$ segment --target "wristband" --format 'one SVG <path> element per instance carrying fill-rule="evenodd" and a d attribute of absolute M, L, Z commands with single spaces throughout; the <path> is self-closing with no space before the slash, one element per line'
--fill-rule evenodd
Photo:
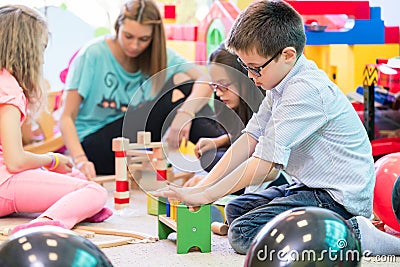
<path fill-rule="evenodd" d="M 76 160 L 83 157 L 86 157 L 86 154 L 82 153 L 84 154 L 80 154 L 74 157 L 72 157 L 72 160 L 75 165 L 77 163 Z"/>
<path fill-rule="evenodd" d="M 179 113 L 183 113 L 187 114 L 193 118 L 195 117 L 195 113 L 192 112 L 181 108 L 176 111 Z"/>
<path fill-rule="evenodd" d="M 59 163 L 59 158 L 57 154 L 52 153 L 48 153 L 48 154 L 51 158 L 52 159 L 51 163 L 49 167 L 45 167 L 46 169 L 50 171 L 56 169 L 58 167 Z"/>

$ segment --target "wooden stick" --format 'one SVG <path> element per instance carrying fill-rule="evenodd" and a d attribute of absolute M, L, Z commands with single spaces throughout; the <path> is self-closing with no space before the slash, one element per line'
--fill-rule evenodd
<path fill-rule="evenodd" d="M 94 178 L 93 177 L 93 181 L 102 185 L 105 182 L 114 182 L 115 180 L 115 175 L 109 175 L 105 176 L 98 176 Z"/>
<path fill-rule="evenodd" d="M 142 156 L 144 155 L 149 156 L 153 155 L 153 151 L 145 150 L 129 150 L 126 152 L 127 156 Z"/>
<path fill-rule="evenodd" d="M 6 227 L 2 227 L 0 230 L 0 235 L 7 236 L 9 236 L 10 235 L 12 230 L 15 226 L 4 226 Z"/>
<path fill-rule="evenodd" d="M 223 236 L 227 235 L 228 231 L 229 228 L 227 224 L 218 222 L 213 222 L 211 225 L 211 229 L 213 233 L 219 235 Z"/>
<path fill-rule="evenodd" d="M 101 228 L 89 226 L 76 226 L 74 229 L 84 230 L 89 231 L 91 231 L 97 234 L 110 235 L 119 236 L 130 237 L 140 239 L 158 240 L 158 238 L 157 237 L 153 237 L 148 235 L 132 231 L 121 230 L 117 229 L 105 228 Z"/>
<path fill-rule="evenodd" d="M 79 235 L 86 238 L 91 238 L 95 237 L 95 233 L 93 231 L 89 231 L 80 229 L 73 229 L 73 231 L 77 233 Z"/>
<path fill-rule="evenodd" d="M 133 239 L 129 237 L 124 237 L 115 240 L 107 241 L 103 241 L 93 242 L 94 244 L 100 248 L 106 248 L 118 246 L 130 244 L 128 243 Z"/>

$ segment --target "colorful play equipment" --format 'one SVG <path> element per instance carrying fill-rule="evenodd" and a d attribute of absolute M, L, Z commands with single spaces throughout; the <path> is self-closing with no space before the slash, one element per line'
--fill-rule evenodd
<path fill-rule="evenodd" d="M 398 128 L 387 130 L 385 131 L 391 133 L 392 136 L 377 136 L 376 115 L 376 106 L 379 107 L 380 118 L 382 119 L 393 128 L 394 127 L 400 128 L 399 123 L 396 119 L 399 109 L 398 105 L 400 93 L 400 69 L 388 67 L 388 60 L 379 59 L 377 64 L 366 64 L 363 74 L 363 103 L 359 103 L 364 109 L 363 122 L 371 141 L 373 157 L 377 158 L 391 153 L 400 152 L 400 138 L 398 135 Z M 377 97 L 381 98 L 380 103 L 374 101 Z M 380 129 L 379 132 L 384 132 L 384 129 Z"/>
<path fill-rule="evenodd" d="M 400 47 L 399 42 L 399 26 L 386 27 L 381 17 L 381 7 L 371 7 L 368 1 L 288 1 L 307 21 L 313 20 L 319 23 L 331 23 L 325 31 L 306 31 L 307 43 L 305 50 L 306 56 L 316 62 L 341 89 L 345 93 L 351 92 L 362 83 L 362 73 L 365 65 L 373 61 L 377 58 L 390 58 L 398 55 Z M 237 6 L 230 1 L 220 1 L 213 3 L 204 19 L 196 25 L 191 25 L 172 23 L 165 23 L 168 40 L 168 46 L 180 52 L 185 57 L 190 60 L 205 63 L 211 51 L 225 39 L 232 26 L 235 19 L 244 8 L 253 1 L 249 0 L 237 1 Z M 175 13 L 165 10 L 170 21 Z M 352 22 L 352 27 L 343 26 L 350 24 L 344 22 Z M 167 6 L 170 10 L 172 6 Z"/>
<path fill-rule="evenodd" d="M 346 94 L 351 92 L 358 86 L 362 84 L 362 73 L 366 64 L 373 62 L 378 58 L 390 58 L 399 55 L 399 27 L 386 27 L 381 17 L 381 11 L 380 7 L 370 7 L 369 1 L 288 1 L 299 13 L 308 18 L 314 16 L 317 18 L 322 15 L 329 16 L 330 21 L 334 22 L 334 16 L 337 15 L 338 24 L 342 24 L 343 17 L 347 16 L 348 21 L 354 25 L 350 28 L 344 28 L 337 30 L 317 31 L 306 31 L 307 41 L 307 45 L 305 49 L 305 55 L 310 59 L 314 60 L 320 68 L 324 70 L 328 75 L 339 87 Z"/>
<path fill-rule="evenodd" d="M 164 10 L 164 14 L 168 14 L 168 20 L 165 21 L 165 26 L 167 38 L 167 45 L 179 52 L 186 58 L 190 60 L 205 64 L 209 54 L 212 51 L 225 39 L 234 21 L 240 12 L 240 9 L 235 5 L 229 1 L 215 1 L 211 6 L 205 18 L 197 25 L 192 25 L 169 23 L 175 14 L 171 11 L 171 6 L 169 5 L 165 7 L 169 8 Z"/>
<path fill-rule="evenodd" d="M 395 230 L 400 232 L 400 218 L 397 218 L 396 211 L 398 214 L 400 207 L 398 200 L 396 201 L 398 190 L 394 190 L 395 188 L 395 184 L 400 182 L 400 153 L 399 153 L 394 153 L 384 156 L 376 161 L 375 165 L 376 175 L 376 182 L 374 191 L 374 195 L 373 208 L 374 212 L 379 218 L 382 222 Z"/>

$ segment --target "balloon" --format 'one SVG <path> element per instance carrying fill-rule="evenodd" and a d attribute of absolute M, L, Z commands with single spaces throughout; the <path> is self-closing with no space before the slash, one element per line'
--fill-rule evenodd
<path fill-rule="evenodd" d="M 78 235 L 73 231 L 54 226 L 42 226 L 38 227 L 34 227 L 22 230 L 12 235 L 0 245 L 0 267 L 35 267 L 37 266 L 44 267 L 112 267 L 113 266 L 102 251 L 95 245 L 87 239 Z"/>
<path fill-rule="evenodd" d="M 263 227 L 253 241 L 246 256 L 244 267 L 251 267 L 266 266 L 270 267 L 279 266 L 279 267 L 286 266 L 298 267 L 303 266 L 319 266 L 323 267 L 336 266 L 358 266 L 362 255 L 360 242 L 357 238 L 353 230 L 341 216 L 334 212 L 326 209 L 314 207 L 305 207 L 301 208 L 295 208 L 282 213 L 274 218 Z"/>
<path fill-rule="evenodd" d="M 375 162 L 376 180 L 374 191 L 374 195 L 373 208 L 374 212 L 379 218 L 385 224 L 397 231 L 400 231 L 400 224 L 398 217 L 400 212 L 399 195 L 399 186 L 395 181 L 399 179 L 400 173 L 400 153 L 392 153 L 382 157 Z"/>
<path fill-rule="evenodd" d="M 395 215 L 398 222 L 399 224 L 400 222 L 400 177 L 398 177 L 395 183 L 393 191 L 392 200 L 392 204 Z"/>

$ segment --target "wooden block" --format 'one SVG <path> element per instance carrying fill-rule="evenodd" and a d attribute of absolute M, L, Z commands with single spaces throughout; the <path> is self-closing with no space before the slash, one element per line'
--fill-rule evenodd
<path fill-rule="evenodd" d="M 175 175 L 173 171 L 173 168 L 172 167 L 168 167 L 167 170 L 167 172 L 166 177 L 167 181 L 172 181 L 175 179 L 173 179 Z"/>
<path fill-rule="evenodd" d="M 93 177 L 93 181 L 100 184 L 101 185 L 102 185 L 106 182 L 114 182 L 115 180 L 115 175 L 108 175 L 104 176 L 98 176 L 94 178 Z"/>
<path fill-rule="evenodd" d="M 176 221 L 177 219 L 177 207 L 180 203 L 180 201 L 178 200 L 170 200 L 170 216 L 173 221 Z"/>
<path fill-rule="evenodd" d="M 4 226 L 6 227 L 2 227 L 0 230 L 0 235 L 7 236 L 9 236 L 11 234 L 12 230 L 15 227 L 13 226 Z"/>
<path fill-rule="evenodd" d="M 127 163 L 125 159 L 126 158 L 115 158 L 115 180 L 121 180 L 119 181 L 127 180 Z"/>
<path fill-rule="evenodd" d="M 165 159 L 166 157 L 165 153 L 164 152 L 162 147 L 156 147 L 158 148 L 153 148 L 153 158 L 156 159 Z"/>
<path fill-rule="evenodd" d="M 114 204 L 114 208 L 117 210 L 124 209 L 125 208 L 129 208 L 129 203 L 127 204 Z"/>
<path fill-rule="evenodd" d="M 149 148 L 153 148 L 162 147 L 163 145 L 163 143 L 161 142 L 153 142 L 149 144 L 130 143 L 129 145 L 129 149 L 127 150 L 133 150 Z"/>
<path fill-rule="evenodd" d="M 139 131 L 137 133 L 137 142 L 138 144 L 142 144 L 146 145 L 151 143 L 151 132 Z"/>
<path fill-rule="evenodd" d="M 139 163 L 147 161 L 151 160 L 150 159 L 150 158 L 146 156 L 138 156 L 130 158 L 129 163 L 130 164 Z"/>
<path fill-rule="evenodd" d="M 114 138 L 112 141 L 112 151 L 124 151 L 128 150 L 129 144 L 129 139 L 122 137 L 117 137 L 119 138 Z"/>
<path fill-rule="evenodd" d="M 129 171 L 128 176 L 130 183 L 130 188 L 134 190 L 138 190 L 140 188 L 139 186 L 139 182 L 142 178 L 142 172 L 143 171 L 134 169 Z"/>
<path fill-rule="evenodd" d="M 158 199 L 148 194 L 147 197 L 147 213 L 151 215 L 158 215 Z"/>
<path fill-rule="evenodd" d="M 136 149 L 132 150 L 128 150 L 126 154 L 128 155 L 126 156 L 146 156 L 151 157 L 153 155 L 153 151 L 149 150 L 143 150 L 145 149 L 139 150 L 141 149 Z"/>
<path fill-rule="evenodd" d="M 227 235 L 229 227 L 227 224 L 219 222 L 213 222 L 211 225 L 211 229 L 213 233 L 219 235 L 223 236 Z"/>
<path fill-rule="evenodd" d="M 114 192 L 114 198 L 122 199 L 126 199 L 130 197 L 130 192 L 128 191 L 124 192 Z"/>
<path fill-rule="evenodd" d="M 177 229 L 177 225 L 176 221 L 175 221 L 168 217 L 165 216 L 167 215 L 159 215 L 159 221 L 163 223 L 169 227 L 174 231 L 178 230 Z"/>
<path fill-rule="evenodd" d="M 153 164 L 156 170 L 166 170 L 167 168 L 167 161 L 162 159 L 153 159 Z"/>

